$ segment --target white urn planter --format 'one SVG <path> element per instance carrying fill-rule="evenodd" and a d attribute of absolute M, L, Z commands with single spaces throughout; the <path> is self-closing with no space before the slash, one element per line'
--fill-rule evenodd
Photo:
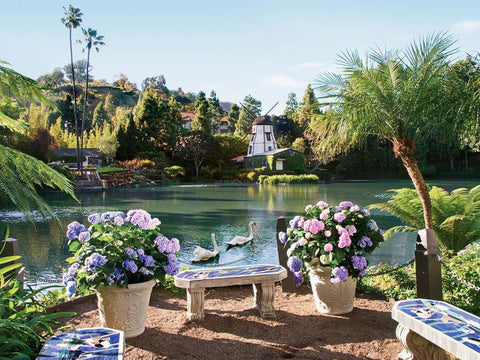
<path fill-rule="evenodd" d="M 96 290 L 98 302 L 98 307 L 101 326 L 124 331 L 125 338 L 131 338 L 144 333 L 148 307 L 152 290 L 155 284 L 155 280 L 151 280 L 145 282 L 133 284 L 129 284 L 128 288 L 118 287 L 110 287 L 100 288 Z"/>
<path fill-rule="evenodd" d="M 332 284 L 330 281 L 332 267 L 311 267 L 308 272 L 317 311 L 323 314 L 328 314 L 337 315 L 349 313 L 353 310 L 353 305 L 355 296 L 356 284 L 356 280 L 350 277 L 345 281 L 338 284 Z"/>

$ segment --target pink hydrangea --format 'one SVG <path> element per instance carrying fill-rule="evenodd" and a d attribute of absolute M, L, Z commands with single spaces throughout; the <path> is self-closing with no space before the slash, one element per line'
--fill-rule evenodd
<path fill-rule="evenodd" d="M 321 214 L 319 215 L 319 219 L 324 221 L 328 219 L 329 215 L 329 211 L 327 210 L 323 210 Z"/>
<path fill-rule="evenodd" d="M 333 251 L 333 245 L 329 243 L 328 243 L 324 245 L 324 250 L 325 252 L 329 252 Z"/>
<path fill-rule="evenodd" d="M 307 231 L 314 235 L 321 231 L 325 228 L 325 226 L 323 222 L 316 219 L 313 219 L 305 221 L 303 228 Z"/>
<path fill-rule="evenodd" d="M 343 248 L 347 247 L 351 245 L 351 240 L 350 235 L 349 235 L 347 230 L 343 228 L 339 228 L 341 229 L 338 229 L 339 238 L 338 245 L 339 248 Z"/>
<path fill-rule="evenodd" d="M 355 226 L 353 225 L 346 225 L 345 228 L 348 232 L 350 236 L 351 236 L 357 232 L 357 230 Z"/>
<path fill-rule="evenodd" d="M 323 201 L 320 201 L 315 205 L 321 209 L 327 208 L 328 207 L 328 203 L 327 203 Z"/>

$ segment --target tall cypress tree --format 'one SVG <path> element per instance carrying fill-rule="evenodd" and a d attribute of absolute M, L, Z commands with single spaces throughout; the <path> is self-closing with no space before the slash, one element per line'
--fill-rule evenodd
<path fill-rule="evenodd" d="M 200 91 L 196 99 L 194 104 L 195 114 L 196 114 L 194 119 L 192 122 L 192 129 L 193 131 L 197 130 L 202 132 L 206 134 L 211 134 L 212 130 L 211 122 L 208 116 L 209 114 L 209 104 L 207 100 L 203 91 Z"/>

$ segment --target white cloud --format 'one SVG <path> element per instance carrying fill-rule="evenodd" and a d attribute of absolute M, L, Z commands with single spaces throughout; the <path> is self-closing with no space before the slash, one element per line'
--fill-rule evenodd
<path fill-rule="evenodd" d="M 480 21 L 465 21 L 455 24 L 455 27 L 461 30 L 469 32 L 474 31 L 480 29 Z"/>
<path fill-rule="evenodd" d="M 263 82 L 281 87 L 285 87 L 290 88 L 295 87 L 299 87 L 303 86 L 303 84 L 295 78 L 283 75 L 267 75 L 262 78 Z"/>

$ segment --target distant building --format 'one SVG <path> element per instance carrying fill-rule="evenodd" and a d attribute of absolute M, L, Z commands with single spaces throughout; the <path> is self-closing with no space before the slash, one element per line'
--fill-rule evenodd
<path fill-rule="evenodd" d="M 193 121 L 195 117 L 195 113 L 191 112 L 181 112 L 181 114 L 183 125 L 184 128 L 190 131 L 192 126 L 192 121 Z"/>
<path fill-rule="evenodd" d="M 243 159 L 244 167 L 249 168 L 265 167 L 270 171 L 301 173 L 305 172 L 305 163 L 303 154 L 296 150 L 289 148 L 278 149 L 274 133 L 273 124 L 268 116 L 258 116 L 252 124 L 252 133 L 249 144 L 248 152 L 246 156 L 234 158 L 233 161 L 241 162 Z"/>
<path fill-rule="evenodd" d="M 76 168 L 77 165 L 76 161 L 77 157 L 77 148 L 58 148 L 54 150 L 56 158 L 66 164 L 72 168 Z M 83 155 L 85 159 L 83 162 L 83 167 L 92 166 L 98 167 L 102 166 L 102 152 L 97 148 L 83 148 Z"/>

